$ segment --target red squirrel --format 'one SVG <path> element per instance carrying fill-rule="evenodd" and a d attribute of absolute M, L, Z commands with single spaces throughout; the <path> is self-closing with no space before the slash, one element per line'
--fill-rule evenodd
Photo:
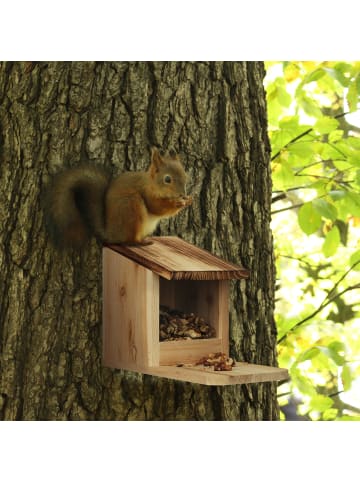
<path fill-rule="evenodd" d="M 57 245 L 79 247 L 93 235 L 104 243 L 125 244 L 150 244 L 145 238 L 153 232 L 161 219 L 173 216 L 192 203 L 192 198 L 186 195 L 186 175 L 178 155 L 172 151 L 163 155 L 156 148 L 152 148 L 150 168 L 145 172 L 126 172 L 113 179 L 98 167 L 82 166 L 69 169 L 56 175 L 51 186 L 48 190 L 46 201 L 47 221 Z"/>

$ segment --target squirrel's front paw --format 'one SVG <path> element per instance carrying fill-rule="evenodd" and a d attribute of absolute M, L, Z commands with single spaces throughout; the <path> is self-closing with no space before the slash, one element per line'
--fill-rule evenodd
<path fill-rule="evenodd" d="M 192 204 L 192 197 L 190 196 L 182 196 L 181 198 L 177 199 L 176 203 L 177 205 L 177 207 L 184 207 L 188 206 Z"/>

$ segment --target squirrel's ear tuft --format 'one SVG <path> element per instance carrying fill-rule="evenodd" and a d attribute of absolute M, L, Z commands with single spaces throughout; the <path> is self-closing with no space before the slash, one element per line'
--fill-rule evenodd
<path fill-rule="evenodd" d="M 170 159 L 175 160 L 179 160 L 179 156 L 174 148 L 170 148 L 169 153 L 169 155 Z"/>
<path fill-rule="evenodd" d="M 158 148 L 153 146 L 152 148 L 151 146 L 151 162 L 156 164 L 160 163 L 158 164 L 162 163 L 162 158 L 160 153 L 158 149 Z"/>
<path fill-rule="evenodd" d="M 164 162 L 162 157 L 158 149 L 158 148 L 153 146 L 152 148 L 151 146 L 151 159 L 150 172 L 152 176 L 154 176 Z"/>

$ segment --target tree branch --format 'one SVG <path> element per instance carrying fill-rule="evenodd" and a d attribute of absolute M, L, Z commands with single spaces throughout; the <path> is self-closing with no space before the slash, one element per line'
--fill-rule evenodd
<path fill-rule="evenodd" d="M 283 149 L 285 149 L 300 139 L 308 134 L 313 131 L 313 128 L 311 127 L 302 133 L 291 140 L 280 150 L 271 158 L 271 162 L 272 161 L 278 157 Z M 344 113 L 338 114 L 332 117 L 335 119 L 337 119 L 343 117 L 344 117 L 351 112 L 346 112 Z"/>
<path fill-rule="evenodd" d="M 309 129 L 305 131 L 301 134 L 297 136 L 291 140 L 280 150 L 271 158 L 271 161 L 275 160 L 280 154 L 283 149 L 285 149 L 300 139 L 308 134 L 312 131 L 313 131 L 313 128 L 309 128 Z"/>
<path fill-rule="evenodd" d="M 302 189 L 313 189 L 311 185 L 300 185 L 302 186 L 298 186 L 291 188 L 286 189 L 286 193 L 293 191 L 296 191 Z M 274 189 L 273 194 L 282 193 L 285 191 L 281 190 L 275 190 Z"/>
<path fill-rule="evenodd" d="M 288 207 L 280 209 L 273 211 L 271 211 L 271 215 L 272 215 L 289 210 L 297 208 L 303 206 L 304 202 L 296 204 L 294 204 Z"/>
<path fill-rule="evenodd" d="M 360 414 L 360 408 L 349 404 L 345 402 L 342 401 L 338 394 L 334 394 L 336 395 L 330 395 L 331 399 L 332 397 L 334 401 L 334 407 L 342 411 L 344 410 L 348 410 L 357 414 Z"/>
<path fill-rule="evenodd" d="M 286 199 L 287 196 L 285 192 L 282 192 L 282 194 L 280 194 L 274 197 L 271 202 L 274 203 L 281 200 Z"/>
<path fill-rule="evenodd" d="M 333 293 L 346 276 L 352 271 L 354 267 L 360 263 L 360 259 L 359 261 L 355 262 L 335 284 L 331 291 L 327 294 L 323 301 L 317 309 L 309 315 L 300 321 L 296 324 L 290 329 L 278 340 L 278 344 L 285 340 L 288 335 L 289 334 L 315 316 L 336 299 L 340 297 L 347 292 L 357 289 L 360 289 L 360 283 L 350 286 L 346 288 L 342 291 L 331 297 L 331 293 Z"/>

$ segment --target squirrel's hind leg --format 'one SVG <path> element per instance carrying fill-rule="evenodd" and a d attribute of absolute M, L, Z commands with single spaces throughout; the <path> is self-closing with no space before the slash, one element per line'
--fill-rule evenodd
<path fill-rule="evenodd" d="M 155 220 L 150 221 L 147 209 L 143 199 L 138 193 L 132 193 L 131 195 L 124 197 L 118 199 L 112 203 L 108 210 L 107 227 L 108 225 L 106 240 L 107 243 L 130 245 L 148 245 L 153 243 L 145 237 L 152 233 L 156 226 Z"/>

